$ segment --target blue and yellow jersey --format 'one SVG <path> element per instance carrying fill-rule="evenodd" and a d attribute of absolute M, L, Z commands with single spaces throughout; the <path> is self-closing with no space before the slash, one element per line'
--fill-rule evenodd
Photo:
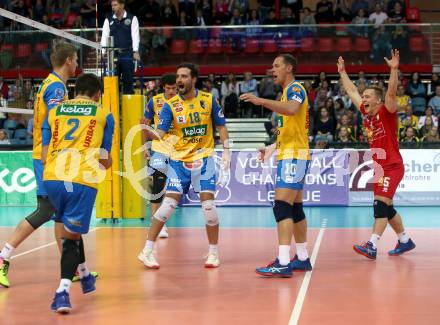
<path fill-rule="evenodd" d="M 43 127 L 43 145 L 49 145 L 48 150 L 45 168 L 44 169 L 44 180 L 58 180 L 81 184 L 96 188 L 99 182 L 105 178 L 105 170 L 99 168 L 99 149 L 104 147 L 110 154 L 112 143 L 112 139 L 114 127 L 114 121 L 113 116 L 108 110 L 91 100 L 77 98 L 64 102 L 50 111 Z"/>
<path fill-rule="evenodd" d="M 55 72 L 51 72 L 48 76 L 41 84 L 38 90 L 34 104 L 33 149 L 33 159 L 41 159 L 42 139 L 42 127 L 47 115 L 48 111 L 62 102 L 68 99 L 68 96 L 66 88 L 61 78 Z"/>
<path fill-rule="evenodd" d="M 294 159 L 309 160 L 310 158 L 308 135 L 309 131 L 309 121 L 308 100 L 305 88 L 298 81 L 292 81 L 283 91 L 281 102 L 296 101 L 300 103 L 301 105 L 298 111 L 292 116 L 287 116 L 278 114 L 277 118 L 278 122 L 278 131 L 279 133 L 277 138 L 278 160 L 289 159 Z"/>
<path fill-rule="evenodd" d="M 174 149 L 170 158 L 177 161 L 192 162 L 209 156 L 213 153 L 214 147 L 214 126 L 225 126 L 225 119 L 217 99 L 209 93 L 196 90 L 196 95 L 193 99 L 186 100 L 179 95 L 174 96 L 165 103 L 162 109 L 159 120 L 158 129 L 168 132 L 173 125 L 173 133 L 177 141 L 174 145 Z"/>
<path fill-rule="evenodd" d="M 149 100 L 146 108 L 144 114 L 145 118 L 149 119 L 149 120 L 153 121 L 154 128 L 157 129 L 159 122 L 159 117 L 166 100 L 164 93 L 160 93 L 153 97 Z M 165 140 L 170 136 L 174 134 L 173 128 L 171 127 L 168 132 L 164 137 L 162 142 L 158 140 L 153 140 L 151 149 L 156 152 L 162 153 L 167 156 L 170 156 L 172 151 L 172 146 Z"/>

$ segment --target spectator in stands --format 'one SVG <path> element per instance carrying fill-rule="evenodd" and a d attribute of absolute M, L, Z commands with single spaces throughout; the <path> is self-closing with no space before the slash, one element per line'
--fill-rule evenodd
<path fill-rule="evenodd" d="M 140 8 L 139 18 L 140 20 L 140 24 L 142 24 L 142 26 L 155 26 L 159 25 L 160 19 L 161 18 L 160 11 L 160 7 L 159 3 L 155 0 L 146 0 L 144 6 Z"/>
<path fill-rule="evenodd" d="M 87 0 L 83 2 L 80 12 L 82 17 L 82 20 L 85 27 L 95 27 L 96 23 L 96 0 Z"/>
<path fill-rule="evenodd" d="M 229 5 L 228 0 L 216 0 L 214 7 L 214 15 L 213 20 L 214 18 L 214 24 L 219 25 L 221 25 L 225 23 L 229 20 L 230 13 L 229 12 Z"/>
<path fill-rule="evenodd" d="M 220 98 L 220 94 L 218 89 L 215 87 L 210 79 L 207 79 L 205 82 L 205 86 L 207 90 L 207 92 L 211 93 L 214 96 L 219 99 Z"/>
<path fill-rule="evenodd" d="M 401 140 L 401 142 L 406 142 L 415 143 L 419 142 L 419 140 L 416 135 L 416 132 L 414 128 L 410 126 L 407 126 L 404 132 L 404 136 Z"/>
<path fill-rule="evenodd" d="M 275 9 L 274 11 L 273 9 L 269 11 L 269 15 L 268 16 L 264 22 L 265 25 L 275 25 L 279 24 L 279 20 L 277 19 Z"/>
<path fill-rule="evenodd" d="M 438 126 L 433 126 L 429 132 L 422 140 L 424 142 L 440 142 L 440 137 L 438 131 Z"/>
<path fill-rule="evenodd" d="M 357 26 L 350 26 L 349 28 L 349 32 L 353 35 L 357 37 L 368 37 L 368 28 L 367 24 L 369 23 L 369 19 L 366 17 L 366 13 L 365 9 L 359 9 L 356 16 L 354 17 L 352 21 L 352 25 L 359 25 Z"/>
<path fill-rule="evenodd" d="M 361 84 L 365 84 L 363 85 L 368 86 L 370 83 L 368 79 L 366 78 L 365 73 L 364 71 L 359 71 L 358 75 L 358 79 L 354 81 L 354 83 L 357 87 L 358 86 Z"/>
<path fill-rule="evenodd" d="M 398 49 L 402 52 L 401 59 L 402 62 L 407 62 L 409 58 L 410 53 L 409 49 L 409 45 L 408 34 L 407 29 L 402 26 L 398 25 L 398 26 L 393 27 L 391 33 L 391 44 L 392 48 Z"/>
<path fill-rule="evenodd" d="M 303 11 L 303 14 L 301 18 L 301 25 L 315 25 L 316 23 L 315 17 L 313 16 L 310 8 L 309 7 L 305 7 Z M 300 36 L 303 37 L 313 36 L 316 32 L 317 31 L 316 27 L 306 26 L 308 27 L 300 27 Z"/>
<path fill-rule="evenodd" d="M 293 11 L 290 7 L 287 7 L 285 10 L 285 15 L 281 22 L 282 24 L 289 25 L 294 25 L 299 23 L 299 17 L 296 17 L 294 12 Z"/>
<path fill-rule="evenodd" d="M 334 98 L 334 100 L 340 99 L 343 101 L 343 105 L 345 109 L 349 109 L 352 105 L 352 101 L 350 97 L 348 95 L 345 89 L 341 87 L 338 93 Z"/>
<path fill-rule="evenodd" d="M 42 0 L 36 0 L 36 3 L 33 5 L 32 10 L 32 19 L 39 22 L 42 22 L 44 14 L 46 14 L 46 9 L 44 5 Z"/>
<path fill-rule="evenodd" d="M 81 11 L 82 4 L 82 0 L 72 0 L 69 7 L 69 13 L 73 13 L 79 16 Z M 38 1 L 40 0 L 36 0 Z"/>
<path fill-rule="evenodd" d="M 352 17 L 350 9 L 350 2 L 352 1 L 346 0 L 335 0 L 335 11 L 334 18 L 335 22 L 350 22 L 352 19 Z"/>
<path fill-rule="evenodd" d="M 438 126 L 438 117 L 432 114 L 434 113 L 433 108 L 430 106 L 428 106 L 425 110 L 425 115 L 419 117 L 419 121 L 418 128 L 421 128 L 425 123 L 426 118 L 430 117 L 432 119 L 433 125 Z"/>
<path fill-rule="evenodd" d="M 273 0 L 258 0 L 259 4 L 258 11 L 259 9 L 259 15 L 262 22 L 263 20 L 263 22 L 268 18 L 269 12 L 272 9 L 274 4 Z"/>
<path fill-rule="evenodd" d="M 418 129 L 418 136 L 421 138 L 428 134 L 430 130 L 433 126 L 433 122 L 432 117 L 426 117 L 425 120 L 424 125 Z"/>
<path fill-rule="evenodd" d="M 397 10 L 400 14 L 404 16 L 405 15 L 404 13 L 406 12 L 404 2 L 400 0 L 389 0 L 387 4 L 387 10 L 386 10 L 389 17 L 394 17 L 392 16 L 396 14 L 396 5 L 400 5 L 399 6 Z"/>
<path fill-rule="evenodd" d="M 344 107 L 344 103 L 342 99 L 341 98 L 337 98 L 334 102 L 334 113 L 335 121 L 340 121 L 341 117 L 345 114 L 347 113 L 347 109 Z"/>
<path fill-rule="evenodd" d="M 411 127 L 417 130 L 418 126 L 418 118 L 414 115 L 413 115 L 411 106 L 407 106 L 406 108 L 405 115 L 399 117 L 398 126 L 401 137 L 405 136 L 404 135 L 405 130 L 407 127 Z"/>
<path fill-rule="evenodd" d="M 334 102 L 332 97 L 327 97 L 324 107 L 326 107 L 330 117 L 334 118 Z"/>
<path fill-rule="evenodd" d="M 222 105 L 224 108 L 226 118 L 227 117 L 237 116 L 238 104 L 239 85 L 236 80 L 235 74 L 229 73 L 226 80 L 222 82 L 221 90 L 222 100 Z"/>
<path fill-rule="evenodd" d="M 72 26 L 73 29 L 80 29 L 84 28 L 84 27 L 83 23 L 82 18 L 81 16 L 77 16 L 75 19 L 75 20 Z"/>
<path fill-rule="evenodd" d="M 386 30 L 384 25 L 380 25 L 374 32 L 372 40 L 372 53 L 370 57 L 375 63 L 383 62 L 383 58 L 389 54 L 392 48 L 391 43 L 391 36 Z"/>
<path fill-rule="evenodd" d="M 330 81 L 329 79 L 324 71 L 321 71 L 319 74 L 318 78 L 316 78 L 314 82 L 313 87 L 317 89 L 322 87 L 324 82 L 330 83 L 328 82 Z"/>
<path fill-rule="evenodd" d="M 32 10 L 26 5 L 24 0 L 13 0 L 10 2 L 11 10 L 11 11 L 19 15 L 26 17 L 32 17 Z"/>
<path fill-rule="evenodd" d="M 347 130 L 350 137 L 354 138 L 356 133 L 354 127 L 350 124 L 350 120 L 348 114 L 343 114 L 337 124 L 336 130 L 336 134 L 339 134 L 339 130 L 341 127 L 345 127 Z"/>
<path fill-rule="evenodd" d="M 393 23 L 400 24 L 406 23 L 406 15 L 404 11 L 403 10 L 403 6 L 398 0 L 396 3 L 395 1 L 394 7 L 392 11 L 388 13 L 389 18 L 389 22 Z"/>
<path fill-rule="evenodd" d="M 160 10 L 161 10 L 161 25 L 166 26 L 174 26 L 178 25 L 178 18 L 177 11 L 175 6 L 172 2 L 171 0 L 165 0 L 163 5 Z"/>
<path fill-rule="evenodd" d="M 319 110 L 319 116 L 316 120 L 315 127 L 315 142 L 324 141 L 328 142 L 332 142 L 333 140 L 333 133 L 335 129 L 334 121 L 333 120 L 330 116 L 328 111 L 326 107 L 321 107 Z"/>
<path fill-rule="evenodd" d="M 313 106 L 315 114 L 318 114 L 320 108 L 325 106 L 325 103 L 327 99 L 327 90 L 325 89 L 320 89 L 317 95 Z"/>
<path fill-rule="evenodd" d="M 9 87 L 8 85 L 4 80 L 2 76 L 0 76 L 0 92 L 3 98 L 7 100 L 8 99 L 9 91 Z"/>
<path fill-rule="evenodd" d="M 234 9 L 238 9 L 240 13 L 240 15 L 244 16 L 248 11 L 249 7 L 249 1 L 247 0 L 230 0 L 230 8 Z"/>
<path fill-rule="evenodd" d="M 207 26 L 207 22 L 206 24 L 203 14 L 203 12 L 201 9 L 197 9 L 196 11 L 195 26 L 198 26 L 203 27 Z M 204 29 L 201 29 L 197 30 L 197 34 L 199 39 L 206 39 L 206 41 L 209 37 L 208 32 L 209 34 L 209 30 L 202 28 Z"/>
<path fill-rule="evenodd" d="M 196 0 L 178 0 L 178 7 L 179 13 L 184 12 L 186 13 L 187 21 L 188 25 L 193 25 L 193 24 L 195 20 L 196 10 Z"/>
<path fill-rule="evenodd" d="M 397 114 L 400 115 L 405 115 L 406 113 L 406 107 L 411 105 L 412 103 L 410 96 L 408 96 L 405 92 L 405 88 L 403 85 L 399 85 L 397 89 L 396 101 L 397 103 Z"/>
<path fill-rule="evenodd" d="M 320 0 L 316 5 L 316 10 L 315 19 L 318 24 L 321 23 L 331 23 L 334 21 L 333 12 L 333 5 L 332 1 L 326 0 Z"/>
<path fill-rule="evenodd" d="M 440 85 L 437 85 L 435 88 L 435 96 L 431 98 L 428 104 L 428 106 L 431 106 L 434 110 L 434 115 L 438 116 L 440 113 Z"/>
<path fill-rule="evenodd" d="M 20 77 L 15 79 L 15 83 L 9 88 L 9 94 L 8 99 L 9 105 L 13 107 L 24 108 L 24 105 L 22 105 L 21 97 L 22 93 L 23 85 L 23 80 L 21 76 L 21 75 L 18 76 Z"/>
<path fill-rule="evenodd" d="M 375 10 L 369 17 L 370 22 L 374 24 L 376 28 L 377 28 L 388 20 L 388 16 L 382 9 L 382 7 L 380 3 L 376 3 L 375 6 Z"/>
<path fill-rule="evenodd" d="M 347 128 L 348 127 L 342 126 L 337 131 L 337 142 L 340 143 L 352 143 L 354 139 L 353 138 Z"/>
<path fill-rule="evenodd" d="M 203 17 L 206 24 L 208 25 L 212 25 L 213 19 L 213 10 L 212 1 L 210 0 L 203 0 L 201 5 L 200 6 L 201 9 L 203 13 Z"/>
<path fill-rule="evenodd" d="M 278 86 L 274 84 L 273 75 L 272 77 L 272 72 L 269 68 L 266 72 L 266 76 L 260 81 L 259 86 L 259 93 L 262 98 L 268 99 L 275 100 L 277 96 L 277 94 L 280 90 Z"/>
<path fill-rule="evenodd" d="M 246 25 L 253 26 L 257 26 L 261 24 L 258 14 L 258 12 L 256 9 L 252 9 L 254 10 L 251 10 L 248 21 L 247 21 Z M 259 37 L 261 34 L 263 29 L 259 28 L 251 27 L 253 28 L 247 28 L 246 31 L 246 35 L 251 38 L 254 37 Z"/>
<path fill-rule="evenodd" d="M 369 11 L 369 4 L 367 0 L 355 0 L 352 2 L 351 9 L 351 13 L 353 17 L 357 15 L 361 9 L 365 11 L 364 12 L 366 15 Z"/>
<path fill-rule="evenodd" d="M 5 130 L 1 129 L 0 130 L 0 145 L 9 145 L 10 143 L 9 138 L 8 140 L 8 135 Z"/>
<path fill-rule="evenodd" d="M 408 85 L 408 93 L 410 94 L 414 113 L 417 116 L 422 116 L 426 107 L 426 98 L 425 100 L 426 92 L 426 88 L 421 81 L 420 77 L 418 72 L 414 72 L 411 76 L 410 81 Z"/>
<path fill-rule="evenodd" d="M 258 83 L 256 79 L 253 76 L 251 72 L 248 71 L 244 73 L 244 81 L 240 83 L 240 89 L 239 93 L 240 95 L 244 93 L 251 93 L 255 95 L 255 96 L 259 96 L 258 91 Z M 244 115 L 247 117 L 251 117 L 256 112 L 254 111 L 255 107 L 256 106 L 249 102 L 242 102 L 240 103 L 243 109 Z"/>
<path fill-rule="evenodd" d="M 242 17 L 239 9 L 236 8 L 234 9 L 233 10 L 231 19 L 229 23 L 231 25 L 244 25 L 244 18 Z"/>
<path fill-rule="evenodd" d="M 429 98 L 435 96 L 435 90 L 438 85 L 440 85 L 440 81 L 439 77 L 437 73 L 433 73 L 431 77 L 431 80 L 429 84 L 428 83 L 427 94 Z"/>
<path fill-rule="evenodd" d="M 33 132 L 34 122 L 33 118 L 31 118 L 28 120 L 27 127 L 27 133 L 30 138 L 33 138 Z"/>
<path fill-rule="evenodd" d="M 307 93 L 307 95 L 309 102 L 309 106 L 311 106 L 311 103 L 314 103 L 316 99 L 317 93 L 315 89 L 313 88 L 311 80 L 305 80 L 304 83 L 304 87 Z"/>

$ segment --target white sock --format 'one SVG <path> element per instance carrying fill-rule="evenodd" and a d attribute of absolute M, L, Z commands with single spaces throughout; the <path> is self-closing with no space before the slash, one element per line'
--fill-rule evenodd
<path fill-rule="evenodd" d="M 398 234 L 399 241 L 404 244 L 408 242 L 410 238 L 409 237 L 405 231 L 402 231 L 404 232 Z"/>
<path fill-rule="evenodd" d="M 210 244 L 209 247 L 209 253 L 218 254 L 218 246 L 217 244 L 215 245 Z"/>
<path fill-rule="evenodd" d="M 298 259 L 301 261 L 303 261 L 307 259 L 308 257 L 307 246 L 307 242 L 303 242 L 305 243 L 296 243 L 296 247 Z"/>
<path fill-rule="evenodd" d="M 148 240 L 146 240 L 144 248 L 144 250 L 153 250 L 154 246 L 154 241 Z"/>
<path fill-rule="evenodd" d="M 88 276 L 90 273 L 90 272 L 87 267 L 86 263 L 85 262 L 83 263 L 78 265 L 78 269 L 77 269 L 79 273 L 81 279 Z"/>
<path fill-rule="evenodd" d="M 279 250 L 278 259 L 280 264 L 284 266 L 289 264 L 290 262 L 290 245 L 279 245 Z"/>
<path fill-rule="evenodd" d="M 15 248 L 9 244 L 7 243 L 6 242 L 3 248 L 0 252 L 0 258 L 7 260 L 9 259 L 12 253 Z"/>
<path fill-rule="evenodd" d="M 70 291 L 70 289 L 72 281 L 68 279 L 61 279 L 60 284 L 57 290 L 55 291 L 58 293 L 63 292 L 61 291 L 66 291 L 68 294 Z"/>
<path fill-rule="evenodd" d="M 373 244 L 373 248 L 376 248 L 376 243 L 380 240 L 380 236 L 376 234 L 373 233 L 371 236 L 370 240 L 369 241 Z"/>

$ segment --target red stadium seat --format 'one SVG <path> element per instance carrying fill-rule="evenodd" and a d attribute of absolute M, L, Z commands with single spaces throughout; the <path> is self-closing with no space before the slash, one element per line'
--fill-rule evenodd
<path fill-rule="evenodd" d="M 211 30 L 211 38 L 220 38 L 220 35 L 222 31 L 221 27 L 213 27 Z"/>
<path fill-rule="evenodd" d="M 423 37 L 421 36 L 411 36 L 409 40 L 409 46 L 411 51 L 414 52 L 423 52 L 427 50 L 425 47 L 425 43 Z"/>
<path fill-rule="evenodd" d="M 294 39 L 290 38 L 282 38 L 280 44 L 279 43 L 280 52 L 285 53 L 291 53 L 295 51 L 296 49 L 296 42 Z"/>
<path fill-rule="evenodd" d="M 278 47 L 276 41 L 272 39 L 265 39 L 267 40 L 263 40 L 263 47 L 262 49 L 263 53 L 275 53 L 278 51 Z"/>
<path fill-rule="evenodd" d="M 333 39 L 328 37 L 320 37 L 318 41 L 318 48 L 319 52 L 327 53 L 333 51 Z"/>
<path fill-rule="evenodd" d="M 169 53 L 174 55 L 178 55 L 185 54 L 186 50 L 186 44 L 185 40 L 182 40 L 176 39 L 172 41 L 170 51 Z"/>
<path fill-rule="evenodd" d="M 369 39 L 368 38 L 358 37 L 355 41 L 355 50 L 358 52 L 367 53 L 371 52 L 371 44 Z"/>
<path fill-rule="evenodd" d="M 418 8 L 416 7 L 412 7 L 407 9 L 406 14 L 407 22 L 410 23 L 416 23 L 420 22 L 420 12 Z"/>
<path fill-rule="evenodd" d="M 14 48 L 13 44 L 2 44 L 0 48 L 0 51 L 13 51 L 14 49 Z"/>
<path fill-rule="evenodd" d="M 336 47 L 336 51 L 343 53 L 350 52 L 353 50 L 352 42 L 350 37 L 339 37 L 341 38 L 337 38 Z"/>
<path fill-rule="evenodd" d="M 30 44 L 24 43 L 26 44 L 18 44 L 15 51 L 15 56 L 18 58 L 23 58 L 31 56 L 32 52 L 32 49 Z"/>
<path fill-rule="evenodd" d="M 200 40 L 191 40 L 189 46 L 188 52 L 191 54 L 202 54 L 204 51 L 203 41 L 199 39 Z"/>
<path fill-rule="evenodd" d="M 300 48 L 301 52 L 310 53 L 315 51 L 314 39 L 312 38 L 302 38 L 300 44 Z"/>
<path fill-rule="evenodd" d="M 247 39 L 245 44 L 244 53 L 250 54 L 254 54 L 259 52 L 260 50 L 260 44 L 258 40 L 256 39 Z"/>
<path fill-rule="evenodd" d="M 207 54 L 218 54 L 222 53 L 222 44 L 220 39 L 210 39 L 208 43 Z"/>
<path fill-rule="evenodd" d="M 168 26 L 164 26 L 163 29 L 163 36 L 168 39 L 168 38 L 172 38 L 173 34 L 173 30 L 172 27 Z"/>
<path fill-rule="evenodd" d="M 39 53 L 40 52 L 47 50 L 49 46 L 48 47 L 48 43 L 43 42 L 35 44 L 34 51 L 35 52 Z"/>
<path fill-rule="evenodd" d="M 70 12 L 67 16 L 64 26 L 64 27 L 71 28 L 73 25 L 77 17 L 77 14 L 72 12 Z"/>

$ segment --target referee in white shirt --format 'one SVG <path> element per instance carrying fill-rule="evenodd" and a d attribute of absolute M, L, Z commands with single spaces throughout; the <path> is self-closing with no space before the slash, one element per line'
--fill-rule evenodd
<path fill-rule="evenodd" d="M 118 76 L 120 77 L 123 83 L 123 94 L 133 94 L 134 60 L 140 61 L 139 48 L 140 39 L 139 32 L 139 23 L 137 17 L 129 13 L 125 9 L 125 0 L 112 0 L 111 3 L 113 14 L 112 16 L 105 19 L 103 27 L 101 43 L 102 46 L 107 46 L 108 39 L 109 35 L 114 37 L 114 46 L 120 50 L 115 52 L 118 60 L 117 65 Z"/>

